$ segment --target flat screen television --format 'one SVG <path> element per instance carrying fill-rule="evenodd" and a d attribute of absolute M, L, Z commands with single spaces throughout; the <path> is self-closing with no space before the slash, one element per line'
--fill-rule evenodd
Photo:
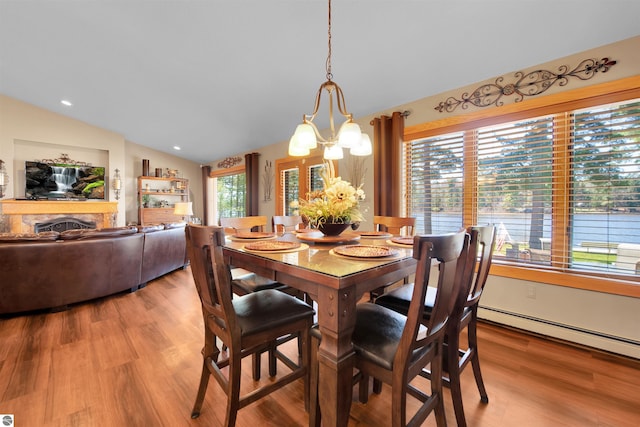
<path fill-rule="evenodd" d="M 25 161 L 25 178 L 26 184 L 25 197 L 33 199 L 105 199 L 104 177 L 105 167 L 85 166 L 62 164 L 53 164 L 31 161 Z"/>

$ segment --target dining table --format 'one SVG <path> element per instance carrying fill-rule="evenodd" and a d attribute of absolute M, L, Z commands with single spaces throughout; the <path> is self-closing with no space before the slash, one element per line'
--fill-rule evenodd
<path fill-rule="evenodd" d="M 352 399 L 354 354 L 351 338 L 356 319 L 356 305 L 365 294 L 380 287 L 398 282 L 415 273 L 416 261 L 412 256 L 413 247 L 406 242 L 395 244 L 392 236 L 379 233 L 345 231 L 340 236 L 325 236 L 318 232 L 289 232 L 261 241 L 282 242 L 271 244 L 252 244 L 252 239 L 241 239 L 228 236 L 223 251 L 226 262 L 235 267 L 240 267 L 302 291 L 315 301 L 318 327 L 322 335 L 318 356 L 319 370 L 319 402 L 324 426 L 347 426 Z"/>

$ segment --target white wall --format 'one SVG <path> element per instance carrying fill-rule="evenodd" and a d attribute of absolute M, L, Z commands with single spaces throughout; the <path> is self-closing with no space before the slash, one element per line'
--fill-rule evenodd
<path fill-rule="evenodd" d="M 536 332 L 542 334 L 626 355 L 640 359 L 640 299 L 636 298 L 553 285 L 494 276 L 490 276 L 483 295 L 479 312 L 479 317 L 500 323 Z"/>

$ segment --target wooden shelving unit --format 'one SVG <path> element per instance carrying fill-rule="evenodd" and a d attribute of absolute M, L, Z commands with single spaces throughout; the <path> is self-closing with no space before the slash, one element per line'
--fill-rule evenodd
<path fill-rule="evenodd" d="M 171 177 L 165 178 L 146 176 L 138 176 L 138 221 L 140 225 L 144 225 L 175 222 L 183 220 L 182 216 L 173 215 L 175 202 L 187 202 L 189 197 L 189 179 Z"/>

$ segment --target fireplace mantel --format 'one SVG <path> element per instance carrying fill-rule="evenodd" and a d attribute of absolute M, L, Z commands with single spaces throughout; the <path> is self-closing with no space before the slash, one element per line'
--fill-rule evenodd
<path fill-rule="evenodd" d="M 8 216 L 10 221 L 10 232 L 15 233 L 28 233 L 33 232 L 34 222 L 45 221 L 59 216 L 90 217 L 95 220 L 99 228 L 106 228 L 114 226 L 117 213 L 117 202 L 97 201 L 66 201 L 58 200 L 54 201 L 40 200 L 21 200 L 10 199 L 0 201 L 1 213 Z"/>

